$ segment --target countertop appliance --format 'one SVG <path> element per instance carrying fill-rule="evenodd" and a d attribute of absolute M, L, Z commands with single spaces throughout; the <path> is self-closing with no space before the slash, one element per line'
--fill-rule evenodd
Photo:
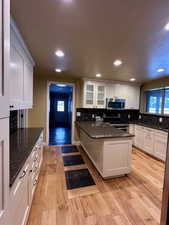
<path fill-rule="evenodd" d="M 109 109 L 124 109 L 125 107 L 125 99 L 119 99 L 107 98 L 106 101 L 106 108 Z"/>

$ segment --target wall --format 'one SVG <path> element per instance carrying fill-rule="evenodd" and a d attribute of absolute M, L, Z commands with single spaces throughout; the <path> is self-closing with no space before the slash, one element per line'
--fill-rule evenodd
<path fill-rule="evenodd" d="M 141 112 L 145 112 L 145 107 L 146 103 L 145 92 L 147 90 L 159 88 L 168 87 L 169 85 L 169 77 L 164 77 L 166 78 L 157 79 L 146 83 L 142 85 L 141 89 L 140 104 L 140 110 Z"/>
<path fill-rule="evenodd" d="M 34 90 L 33 109 L 29 110 L 28 117 L 28 126 L 31 127 L 41 127 L 45 128 L 45 136 L 46 134 L 47 112 L 47 83 L 48 81 L 61 82 L 66 82 L 75 84 L 75 107 L 79 107 L 80 105 L 80 97 L 78 93 L 80 92 L 79 90 L 80 88 L 79 83 L 80 82 L 75 79 L 64 79 L 64 75 L 63 73 L 63 77 L 58 77 L 47 75 L 46 76 L 37 74 L 35 72 L 34 79 Z M 76 131 L 75 133 L 75 140 L 77 140 Z"/>

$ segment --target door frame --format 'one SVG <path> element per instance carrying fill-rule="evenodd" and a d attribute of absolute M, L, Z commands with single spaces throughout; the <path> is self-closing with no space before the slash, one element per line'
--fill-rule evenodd
<path fill-rule="evenodd" d="M 75 144 L 75 110 L 76 112 L 75 103 L 75 85 L 74 83 L 64 82 L 51 81 L 47 81 L 47 100 L 46 117 L 46 135 L 47 145 L 49 145 L 49 101 L 50 85 L 53 84 L 62 84 L 70 86 L 73 88 L 72 95 L 72 118 L 71 135 L 71 143 L 74 144 Z"/>

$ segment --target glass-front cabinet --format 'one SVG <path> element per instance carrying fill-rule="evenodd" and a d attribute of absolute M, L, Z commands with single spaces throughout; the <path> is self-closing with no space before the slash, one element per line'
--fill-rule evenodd
<path fill-rule="evenodd" d="M 105 108 L 105 97 L 106 99 L 105 92 L 105 86 L 104 84 L 90 81 L 86 81 L 84 84 L 84 96 L 83 103 L 84 101 L 83 107 L 88 108 Z"/>

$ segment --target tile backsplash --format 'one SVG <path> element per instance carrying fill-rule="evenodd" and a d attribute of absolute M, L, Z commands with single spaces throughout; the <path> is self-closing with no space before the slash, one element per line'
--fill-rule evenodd
<path fill-rule="evenodd" d="M 105 122 L 124 123 L 128 123 L 132 121 L 132 122 L 138 120 L 139 112 L 139 110 L 128 109 L 122 110 L 113 110 L 105 109 L 87 108 L 77 108 L 76 111 L 76 120 L 79 121 L 94 121 L 98 116 L 102 118 Z"/>

